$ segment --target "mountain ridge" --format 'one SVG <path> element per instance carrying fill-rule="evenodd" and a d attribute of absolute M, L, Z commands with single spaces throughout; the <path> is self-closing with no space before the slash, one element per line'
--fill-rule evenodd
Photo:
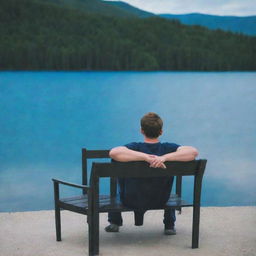
<path fill-rule="evenodd" d="M 47 3 L 55 5 L 62 7 L 71 8 L 69 9 L 77 10 L 81 12 L 99 14 L 108 16 L 125 17 L 123 18 L 137 17 L 137 16 L 123 8 L 121 8 L 117 6 L 112 6 L 101 0 L 34 0 L 35 2 L 42 3 Z"/>
<path fill-rule="evenodd" d="M 243 33 L 248 35 L 255 36 L 256 34 L 256 16 L 242 16 L 244 17 L 236 16 L 226 16 L 212 15 L 197 13 L 191 13 L 189 14 L 160 14 L 159 16 L 164 18 L 171 19 L 175 19 L 179 20 L 182 24 L 189 25 L 198 25 L 206 27 L 210 29 L 221 29 L 225 31 L 229 31 L 237 33 Z"/>
<path fill-rule="evenodd" d="M 125 2 L 121 1 L 106 1 L 104 0 L 105 3 L 110 5 L 115 6 L 128 11 L 136 15 L 141 18 L 145 18 L 155 16 L 159 16 L 155 14 L 141 9 L 134 6 Z"/>
<path fill-rule="evenodd" d="M 236 33 L 241 33 L 252 36 L 256 36 L 256 15 L 246 16 L 230 16 L 216 15 L 200 13 L 173 14 L 168 13 L 156 14 L 149 12 L 147 12 L 139 8 L 133 6 L 125 2 L 121 1 L 103 1 L 112 6 L 117 6 L 121 9 L 129 11 L 134 14 L 137 14 L 140 18 L 144 18 L 148 17 L 157 16 L 164 18 L 173 20 L 173 19 L 177 20 L 183 24 L 188 25 L 197 25 L 206 27 L 213 30 L 220 29 L 226 31 L 230 31 Z M 146 12 L 146 14 L 143 13 Z"/>

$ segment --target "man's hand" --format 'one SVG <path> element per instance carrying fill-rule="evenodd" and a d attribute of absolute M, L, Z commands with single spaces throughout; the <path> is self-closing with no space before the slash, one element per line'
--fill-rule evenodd
<path fill-rule="evenodd" d="M 155 156 L 151 162 L 150 165 L 150 167 L 157 168 L 162 168 L 166 169 L 166 167 L 164 163 L 166 161 L 164 157 L 165 156 Z"/>
<path fill-rule="evenodd" d="M 155 168 L 161 168 L 166 169 L 166 167 L 164 163 L 165 161 L 164 157 L 153 155 L 151 155 L 147 154 L 145 161 L 149 163 L 150 165 L 150 167 Z"/>

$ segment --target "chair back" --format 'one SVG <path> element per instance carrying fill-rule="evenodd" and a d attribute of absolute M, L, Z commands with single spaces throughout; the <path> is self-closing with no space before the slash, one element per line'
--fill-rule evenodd
<path fill-rule="evenodd" d="M 86 160 L 91 159 L 108 158 L 109 158 L 109 151 L 111 150 L 87 150 L 86 148 L 82 148 L 82 183 L 83 185 L 87 185 L 88 184 L 87 171 L 88 165 L 88 161 Z"/>

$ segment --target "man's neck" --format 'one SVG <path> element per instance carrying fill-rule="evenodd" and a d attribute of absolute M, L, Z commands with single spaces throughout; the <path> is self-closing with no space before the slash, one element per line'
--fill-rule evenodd
<path fill-rule="evenodd" d="M 159 139 L 157 138 L 152 138 L 144 137 L 144 142 L 147 143 L 158 143 L 159 141 Z"/>

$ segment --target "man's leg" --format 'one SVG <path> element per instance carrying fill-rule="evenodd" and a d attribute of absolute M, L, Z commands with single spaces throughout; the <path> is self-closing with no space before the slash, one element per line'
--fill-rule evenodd
<path fill-rule="evenodd" d="M 135 212 L 134 210 L 134 215 L 135 225 L 137 226 L 141 226 L 143 225 L 144 213 L 147 211 L 141 210 L 136 210 Z"/>
<path fill-rule="evenodd" d="M 119 232 L 119 226 L 122 226 L 122 221 L 123 223 L 122 219 L 121 212 L 109 212 L 108 215 L 108 220 L 110 223 L 111 224 L 106 227 L 105 226 L 105 231 L 108 232 Z"/>
<path fill-rule="evenodd" d="M 123 221 L 122 219 L 121 212 L 109 212 L 108 215 L 108 220 L 111 224 L 115 224 L 119 226 L 122 226 Z"/>
<path fill-rule="evenodd" d="M 175 209 L 166 209 L 164 212 L 164 218 L 163 222 L 165 226 L 165 234 L 168 235 L 174 235 L 176 234 L 175 225 L 176 217 L 175 213 Z"/>

